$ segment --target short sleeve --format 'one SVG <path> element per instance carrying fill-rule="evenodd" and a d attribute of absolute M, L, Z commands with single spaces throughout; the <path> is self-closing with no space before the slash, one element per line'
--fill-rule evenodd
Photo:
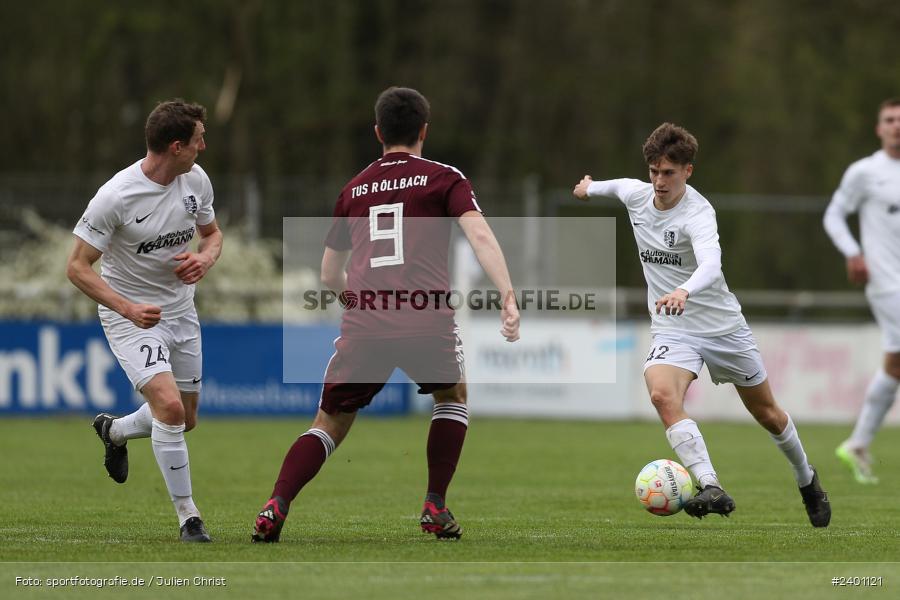
<path fill-rule="evenodd" d="M 201 191 L 200 196 L 200 203 L 197 214 L 197 224 L 201 226 L 207 225 L 211 223 L 215 220 L 215 212 L 213 207 L 214 195 L 213 187 L 209 178 L 205 172 L 197 166 L 201 177 L 200 182 Z"/>
<path fill-rule="evenodd" d="M 455 181 L 451 181 L 446 197 L 447 201 L 447 214 L 451 217 L 458 217 L 467 212 L 472 211 L 483 212 L 479 205 L 474 191 L 468 179 L 455 173 L 450 177 L 455 177 Z"/>
<path fill-rule="evenodd" d="M 685 228 L 691 241 L 692 247 L 695 252 L 706 249 L 720 249 L 716 218 L 714 209 L 709 204 L 700 209 L 696 215 L 689 219 Z"/>
<path fill-rule="evenodd" d="M 122 204 L 117 194 L 107 186 L 102 186 L 89 203 L 87 208 L 79 221 L 74 228 L 73 233 L 101 252 L 106 252 L 109 246 L 111 237 L 116 229 L 123 223 L 122 214 Z"/>
<path fill-rule="evenodd" d="M 339 251 L 343 251 L 352 249 L 352 241 L 349 230 L 348 223 L 348 219 L 345 208 L 344 196 L 342 191 L 334 208 L 332 223 L 325 240 L 325 246 Z"/>

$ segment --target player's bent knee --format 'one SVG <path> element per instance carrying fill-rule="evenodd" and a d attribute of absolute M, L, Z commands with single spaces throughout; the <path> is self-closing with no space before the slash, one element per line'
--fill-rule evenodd
<path fill-rule="evenodd" d="M 755 413 L 752 414 L 759 423 L 768 429 L 775 428 L 781 419 L 781 411 L 779 411 L 777 407 L 767 406 L 760 409 Z"/>
<path fill-rule="evenodd" d="M 157 400 L 154 404 L 153 409 L 159 420 L 170 425 L 178 425 L 186 423 L 184 407 L 179 398 L 162 398 Z"/>
<path fill-rule="evenodd" d="M 467 389 L 465 383 L 459 383 L 452 387 L 442 390 L 434 391 L 433 396 L 436 403 L 452 403 L 467 404 Z"/>
<path fill-rule="evenodd" d="M 311 428 L 319 429 L 327 433 L 334 443 L 335 447 L 339 446 L 343 439 L 347 436 L 356 416 L 357 411 L 349 412 L 336 412 L 332 414 L 320 409 L 313 421 Z"/>
<path fill-rule="evenodd" d="M 462 404 L 466 404 L 467 399 L 465 394 L 448 394 L 442 395 L 434 394 L 434 398 L 435 404 L 450 403 Z"/>
<path fill-rule="evenodd" d="M 674 407 L 676 403 L 676 394 L 670 390 L 658 389 L 653 389 L 650 393 L 650 399 L 652 404 L 658 411 L 662 411 L 670 409 Z"/>

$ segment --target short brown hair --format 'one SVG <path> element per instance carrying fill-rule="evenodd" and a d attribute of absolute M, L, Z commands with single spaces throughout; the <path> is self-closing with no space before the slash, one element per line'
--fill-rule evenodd
<path fill-rule="evenodd" d="M 658 164 L 662 159 L 666 159 L 675 164 L 684 165 L 692 163 L 698 150 L 699 146 L 695 137 L 685 129 L 670 123 L 664 123 L 653 131 L 646 141 L 642 148 L 644 158 L 647 164 Z"/>
<path fill-rule="evenodd" d="M 900 106 L 900 97 L 892 97 L 894 98 L 889 98 L 881 102 L 878 112 L 880 116 L 881 111 L 887 108 L 891 108 L 893 107 Z"/>
<path fill-rule="evenodd" d="M 145 136 L 147 148 L 151 151 L 157 153 L 163 153 L 173 141 L 180 141 L 186 144 L 190 141 L 194 133 L 197 122 L 206 122 L 206 109 L 202 105 L 184 102 L 181 98 L 168 101 L 160 102 L 148 116 L 145 126 Z"/>
<path fill-rule="evenodd" d="M 380 93 L 375 105 L 375 118 L 384 144 L 388 146 L 397 145 L 413 146 L 417 141 L 419 133 L 430 117 L 430 106 L 426 98 L 419 92 L 411 88 L 391 87 Z"/>

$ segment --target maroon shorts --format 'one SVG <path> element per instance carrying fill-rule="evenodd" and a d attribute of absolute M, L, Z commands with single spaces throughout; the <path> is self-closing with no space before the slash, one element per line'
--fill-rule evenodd
<path fill-rule="evenodd" d="M 448 334 L 425 337 L 386 339 L 348 339 L 341 337 L 335 341 L 336 351 L 328 363 L 319 407 L 327 413 L 354 412 L 368 405 L 389 379 L 395 368 L 400 368 L 419 386 L 419 394 L 427 394 L 452 387 L 460 381 L 464 373 L 462 344 L 457 331 Z"/>

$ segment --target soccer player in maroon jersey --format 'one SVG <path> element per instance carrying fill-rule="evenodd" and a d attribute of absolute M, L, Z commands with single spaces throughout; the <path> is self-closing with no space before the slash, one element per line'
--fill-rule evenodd
<path fill-rule="evenodd" d="M 383 156 L 354 177 L 340 192 L 322 261 L 321 282 L 341 296 L 346 305 L 336 349 L 327 367 L 319 409 L 310 429 L 299 437 L 287 453 L 271 496 L 257 516 L 253 542 L 278 542 L 291 502 L 347 435 L 358 410 L 366 406 L 382 388 L 396 366 L 403 369 L 419 386 L 419 392 L 432 394 L 435 402 L 426 451 L 428 466 L 427 491 L 420 523 L 422 530 L 442 538 L 460 538 L 462 529 L 445 505 L 446 492 L 460 456 L 468 424 L 462 348 L 452 310 L 440 292 L 449 292 L 448 257 L 451 224 L 455 220 L 472 246 L 483 268 L 500 294 L 501 334 L 511 343 L 519 338 L 519 315 L 505 259 L 493 233 L 482 214 L 469 181 L 454 167 L 422 158 L 430 108 L 426 99 L 414 89 L 393 87 L 382 92 L 375 105 L 375 134 L 383 147 Z"/>

